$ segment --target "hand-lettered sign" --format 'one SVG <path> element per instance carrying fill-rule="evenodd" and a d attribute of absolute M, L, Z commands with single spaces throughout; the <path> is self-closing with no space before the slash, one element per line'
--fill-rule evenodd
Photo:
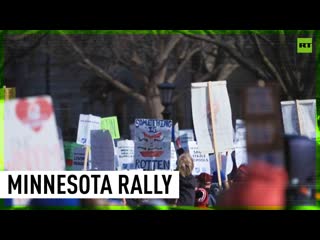
<path fill-rule="evenodd" d="M 4 135 L 5 169 L 8 170 L 65 170 L 65 162 L 62 158 L 63 153 L 59 141 L 55 117 L 53 109 L 51 97 L 47 96 L 40 96 L 21 99 L 10 100 L 5 102 L 4 127 Z"/>
<path fill-rule="evenodd" d="M 136 168 L 139 168 L 147 170 L 164 169 L 170 169 L 170 157 L 171 153 L 170 148 L 171 148 L 172 122 L 171 120 L 142 119 L 136 119 L 135 122 L 135 152 L 134 152 Z"/>

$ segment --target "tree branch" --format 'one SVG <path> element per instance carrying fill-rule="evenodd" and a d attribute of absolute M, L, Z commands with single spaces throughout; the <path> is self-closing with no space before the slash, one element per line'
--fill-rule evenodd
<path fill-rule="evenodd" d="M 287 96 L 290 96 L 287 88 L 281 76 L 275 67 L 272 63 L 267 57 L 263 51 L 263 50 L 256 35 L 253 35 L 253 37 L 261 58 L 262 58 L 262 60 L 265 65 L 274 76 L 276 79 L 280 84 L 283 90 Z"/>
<path fill-rule="evenodd" d="M 198 47 L 189 52 L 182 62 L 181 62 L 176 71 L 172 74 L 171 75 L 168 79 L 169 84 L 170 83 L 173 83 L 180 72 L 184 69 L 185 65 L 189 62 L 190 58 L 196 53 L 200 51 L 200 48 Z"/>
<path fill-rule="evenodd" d="M 128 87 L 124 84 L 114 79 L 100 67 L 95 64 L 89 59 L 86 57 L 84 53 L 70 37 L 64 34 L 59 35 L 62 36 L 70 45 L 74 51 L 78 54 L 81 59 L 82 62 L 98 76 L 107 81 L 115 87 L 121 91 L 133 97 L 143 104 L 146 103 L 146 97 L 142 95 L 132 89 Z"/>
<path fill-rule="evenodd" d="M 293 70 L 290 64 L 289 65 L 290 59 L 287 44 L 286 37 L 284 33 L 280 33 L 279 35 L 280 47 L 280 52 L 282 57 L 283 55 L 284 59 L 282 60 L 280 60 L 284 73 L 288 81 L 291 86 L 295 86 L 294 85 L 293 81 L 297 83 L 298 81 L 298 79 Z"/>
<path fill-rule="evenodd" d="M 159 64 L 161 67 L 168 58 L 170 54 L 180 40 L 182 39 L 183 35 L 172 35 L 171 38 L 167 44 L 164 48 L 164 49 L 161 54 L 159 58 Z M 161 68 L 160 66 L 159 68 Z"/>
<path fill-rule="evenodd" d="M 266 77 L 265 75 L 258 66 L 256 66 L 251 62 L 243 57 L 236 51 L 231 47 L 229 45 L 222 42 L 206 36 L 199 35 L 188 35 L 186 34 L 187 37 L 204 41 L 214 44 L 220 47 L 225 51 L 238 62 L 238 63 L 246 68 L 255 74 L 259 78 L 266 79 Z"/>

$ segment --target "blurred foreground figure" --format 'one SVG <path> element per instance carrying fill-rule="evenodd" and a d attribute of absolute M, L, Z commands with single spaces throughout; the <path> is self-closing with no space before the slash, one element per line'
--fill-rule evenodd
<path fill-rule="evenodd" d="M 286 168 L 288 169 L 289 181 L 289 186 L 287 192 L 287 206 L 316 205 L 316 199 L 315 197 L 316 193 L 316 141 L 302 136 L 298 136 L 288 135 L 285 137 L 286 155 Z"/>
<path fill-rule="evenodd" d="M 217 201 L 217 206 L 221 207 L 236 208 L 251 207 L 249 208 L 260 207 L 264 207 L 269 208 L 274 207 L 281 208 L 285 206 L 286 202 L 286 189 L 288 182 L 288 178 L 286 170 L 283 168 L 278 167 L 262 161 L 255 161 L 248 165 L 246 169 L 246 174 L 242 174 L 238 181 L 234 182 L 231 188 L 220 195 Z"/>

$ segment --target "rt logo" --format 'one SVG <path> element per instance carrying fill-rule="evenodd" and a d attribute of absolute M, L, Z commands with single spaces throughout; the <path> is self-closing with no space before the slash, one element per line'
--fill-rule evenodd
<path fill-rule="evenodd" d="M 297 53 L 312 53 L 312 38 L 297 38 Z"/>

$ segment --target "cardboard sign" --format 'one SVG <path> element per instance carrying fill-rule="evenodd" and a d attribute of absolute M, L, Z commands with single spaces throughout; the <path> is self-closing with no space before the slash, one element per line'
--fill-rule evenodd
<path fill-rule="evenodd" d="M 210 91 L 213 96 L 209 96 L 208 82 L 198 83 L 192 83 L 192 113 L 195 133 L 200 150 L 204 153 L 214 153 L 213 145 L 213 141 L 215 141 L 216 147 L 218 152 L 225 152 L 233 149 L 233 133 L 232 118 L 231 107 L 225 81 L 217 81 L 211 83 L 211 87 Z M 212 120 L 211 105 L 214 113 L 215 118 Z M 213 120 L 214 124 L 215 133 L 213 133 L 212 122 Z M 214 134 L 216 139 L 212 139 Z M 209 99 L 212 99 L 211 104 Z"/>
<path fill-rule="evenodd" d="M 90 146 L 90 131 L 93 130 L 100 130 L 101 128 L 101 118 L 97 116 L 80 114 L 78 128 L 77 139 L 77 143 L 82 145 L 89 146 Z"/>
<path fill-rule="evenodd" d="M 315 139 L 316 137 L 316 101 L 315 99 L 311 99 L 309 100 L 298 100 L 296 101 L 299 119 L 300 125 L 300 131 L 302 136 L 305 136 L 311 139 Z"/>
<path fill-rule="evenodd" d="M 82 146 L 78 146 L 74 148 L 72 152 L 73 152 L 72 170 L 75 171 L 82 171 L 84 169 L 85 151 L 86 151 L 85 147 Z M 90 169 L 90 161 L 88 161 L 87 164 L 87 169 Z"/>
<path fill-rule="evenodd" d="M 248 164 L 248 162 L 247 149 L 244 147 L 236 147 L 235 150 L 235 154 L 236 166 L 238 167 L 242 165 L 243 163 L 244 165 Z"/>
<path fill-rule="evenodd" d="M 119 129 L 118 124 L 117 117 L 115 116 L 113 116 L 111 117 L 102 118 L 101 121 L 101 130 L 108 130 L 110 133 L 113 139 L 119 139 L 120 137 Z"/>
<path fill-rule="evenodd" d="M 316 139 L 316 99 L 309 99 L 307 100 L 285 101 L 281 101 L 282 115 L 285 134 L 294 135 L 300 135 L 305 136 L 311 139 Z"/>
<path fill-rule="evenodd" d="M 134 152 L 134 141 L 132 140 L 121 140 L 117 142 L 117 152 L 118 166 L 118 170 L 126 170 L 135 169 Z"/>
<path fill-rule="evenodd" d="M 244 121 L 240 119 L 236 119 L 235 136 L 234 140 L 234 144 L 235 148 L 240 147 L 246 147 L 246 130 L 245 123 Z"/>
<path fill-rule="evenodd" d="M 135 124 L 131 124 L 129 125 L 130 131 L 130 139 L 133 140 L 134 140 L 135 136 Z"/>
<path fill-rule="evenodd" d="M 189 140 L 190 141 L 195 141 L 195 139 L 194 134 L 192 129 L 181 129 L 183 130 L 179 130 L 181 144 L 184 149 L 187 150 Z"/>
<path fill-rule="evenodd" d="M 51 97 L 47 96 L 43 96 L 39 97 L 33 97 L 22 99 L 9 100 L 5 102 L 4 126 L 5 132 L 4 136 L 5 170 L 65 170 L 65 161 L 60 157 L 62 156 L 61 149 L 58 137 L 58 133 L 52 103 Z"/>
<path fill-rule="evenodd" d="M 135 150 L 134 155 L 136 167 L 134 168 L 139 168 L 147 170 L 164 169 L 170 170 L 171 143 L 172 131 L 172 120 L 141 119 L 135 119 Z"/>
<path fill-rule="evenodd" d="M 229 153 L 228 155 L 222 154 L 221 157 L 221 170 L 226 175 L 230 174 L 233 168 L 233 164 L 231 154 Z M 210 174 L 213 174 L 216 170 L 217 172 L 216 160 L 216 156 L 215 154 L 211 154 L 209 157 L 210 165 Z"/>
<path fill-rule="evenodd" d="M 113 140 L 109 131 L 101 130 L 92 130 L 91 133 L 91 158 L 92 166 L 91 170 L 98 170 L 96 171 L 108 170 L 110 171 L 115 170 L 115 160 L 114 162 L 115 157 L 114 146 Z"/>
<path fill-rule="evenodd" d="M 197 142 L 193 141 L 189 141 L 191 142 L 188 142 L 188 146 L 189 152 L 194 162 L 194 168 L 192 172 L 193 175 L 198 175 L 204 172 L 210 174 L 210 164 L 209 155 L 205 153 L 202 153 L 199 148 Z"/>
<path fill-rule="evenodd" d="M 299 121 L 298 118 L 296 103 L 295 101 L 281 101 L 282 119 L 283 119 L 284 133 L 290 135 L 300 135 Z"/>

